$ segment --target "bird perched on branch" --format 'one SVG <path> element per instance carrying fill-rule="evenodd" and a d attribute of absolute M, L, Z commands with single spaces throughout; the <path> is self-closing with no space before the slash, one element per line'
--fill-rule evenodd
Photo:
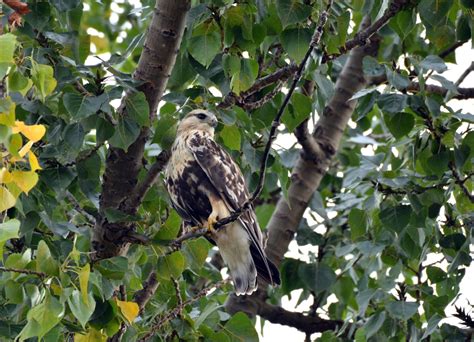
<path fill-rule="evenodd" d="M 244 178 L 238 166 L 224 149 L 214 141 L 214 129 L 217 125 L 217 119 L 214 114 L 205 110 L 199 109 L 191 111 L 179 124 L 176 139 L 172 148 L 172 154 L 165 171 L 166 185 L 174 207 L 181 217 L 192 224 L 207 227 L 209 231 L 208 236 L 216 243 L 225 262 L 229 268 L 237 295 L 253 293 L 257 287 L 257 274 L 271 285 L 280 284 L 280 276 L 277 268 L 265 255 L 261 232 L 253 208 L 246 211 L 236 220 L 217 230 L 212 227 L 218 220 L 227 217 L 234 211 L 242 207 L 250 197 Z"/>

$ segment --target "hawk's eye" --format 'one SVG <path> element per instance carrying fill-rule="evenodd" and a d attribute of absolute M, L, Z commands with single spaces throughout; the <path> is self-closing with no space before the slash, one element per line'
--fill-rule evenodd
<path fill-rule="evenodd" d="M 197 117 L 201 120 L 207 119 L 206 118 L 207 116 L 205 114 L 201 113 L 196 115 L 198 116 Z"/>

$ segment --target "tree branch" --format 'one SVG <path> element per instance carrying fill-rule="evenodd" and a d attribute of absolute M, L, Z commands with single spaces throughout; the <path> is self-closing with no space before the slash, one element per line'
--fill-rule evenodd
<path fill-rule="evenodd" d="M 162 326 L 179 315 L 183 310 L 187 306 L 193 304 L 201 298 L 205 296 L 212 290 L 216 288 L 219 288 L 228 282 L 228 280 L 223 280 L 204 288 L 201 290 L 193 297 L 184 301 L 183 300 L 179 306 L 179 304 L 172 310 L 160 318 L 155 320 L 152 325 L 150 331 L 148 332 L 137 341 L 139 342 L 143 342 L 147 341 L 155 335 L 159 331 Z"/>
<path fill-rule="evenodd" d="M 339 52 L 335 54 L 327 55 L 323 56 L 323 63 L 334 59 L 346 53 L 352 49 L 358 46 L 364 46 L 369 42 L 369 38 L 372 36 L 388 23 L 388 21 L 404 8 L 404 7 L 411 2 L 408 0 L 392 0 L 388 7 L 380 18 L 375 22 L 371 25 L 360 31 L 350 40 L 345 43 L 344 46 L 339 48 Z"/>
<path fill-rule="evenodd" d="M 136 71 L 133 75 L 134 79 L 142 83 L 137 89 L 144 93 L 148 103 L 151 120 L 155 117 L 157 105 L 162 96 L 175 61 L 185 27 L 185 18 L 190 6 L 190 0 L 157 0 L 156 5 Z M 102 214 L 106 208 L 118 208 L 133 192 L 134 198 L 127 210 L 133 213 L 140 204 L 141 200 L 152 182 L 143 183 L 136 187 L 138 175 L 142 167 L 142 161 L 145 143 L 149 134 L 149 128 L 143 127 L 136 141 L 125 151 L 118 148 L 110 148 L 106 162 L 106 168 L 104 173 L 99 212 Z M 123 254 L 128 250 L 127 234 L 135 229 L 132 223 L 110 223 L 103 217 L 96 223 L 93 239 L 94 259 L 100 259 Z M 123 98 L 120 110 L 122 115 L 127 115 L 127 109 Z"/>
<path fill-rule="evenodd" d="M 315 128 L 312 136 L 319 147 L 319 151 L 314 160 L 309 160 L 300 155 L 292 172 L 291 181 L 287 197 L 281 197 L 267 226 L 269 236 L 265 250 L 267 255 L 276 265 L 280 264 L 297 229 L 309 202 L 324 176 L 337 149 L 348 122 L 358 101 L 350 99 L 355 93 L 363 88 L 367 82 L 363 75 L 362 60 L 367 55 L 376 55 L 378 47 L 378 38 L 373 38 L 370 44 L 364 47 L 358 47 L 352 50 L 347 61 L 336 82 L 334 95 L 328 103 Z M 269 311 L 259 309 L 260 303 L 265 301 L 260 296 L 265 296 L 265 290 L 260 289 L 254 295 L 245 297 L 246 304 L 244 309 L 239 303 L 242 299 L 237 300 L 235 296 L 231 296 L 225 305 L 227 310 L 232 313 L 241 310 L 250 314 L 258 314 L 265 318 L 264 314 L 271 318 L 273 322 L 281 324 L 289 324 L 289 321 L 277 321 L 281 316 L 285 316 L 282 308 L 265 306 Z M 291 321 L 294 327 L 306 318 L 300 313 L 297 319 Z M 364 18 L 361 29 L 369 26 L 369 18 Z M 327 329 L 334 329 L 335 325 L 323 327 Z"/>
<path fill-rule="evenodd" d="M 13 272 L 22 274 L 33 275 L 37 276 L 41 278 L 46 278 L 47 276 L 47 274 L 45 273 L 32 270 L 24 269 L 11 268 L 3 267 L 0 266 L 0 271 L 5 272 Z"/>
<path fill-rule="evenodd" d="M 253 102 L 248 99 L 266 87 L 275 83 L 279 81 L 283 82 L 293 76 L 298 69 L 298 66 L 293 63 L 278 70 L 273 73 L 256 80 L 254 84 L 247 90 L 240 93 L 240 95 L 236 95 L 235 93 L 231 92 L 225 96 L 221 102 L 217 107 L 223 109 L 231 107 L 234 105 L 237 105 L 243 108 L 249 106 L 248 102 Z"/>
<path fill-rule="evenodd" d="M 311 160 L 315 160 L 320 153 L 319 147 L 314 138 L 310 133 L 308 127 L 308 119 L 300 124 L 295 130 L 295 136 L 302 147 L 303 148 L 302 155 L 305 159 Z M 305 81 L 302 90 L 303 94 L 310 97 L 314 91 L 314 81 Z"/>
<path fill-rule="evenodd" d="M 141 183 L 137 185 L 134 191 L 131 196 L 127 199 L 123 205 L 123 211 L 130 214 L 135 213 L 149 189 L 152 187 L 155 182 L 158 175 L 163 169 L 166 165 L 170 157 L 170 152 L 165 150 L 160 153 L 157 158 L 155 162 L 148 171 L 148 172 L 145 178 Z"/>
<path fill-rule="evenodd" d="M 454 99 L 463 100 L 474 98 L 474 88 L 456 88 L 458 93 L 453 96 Z M 440 86 L 429 84 L 424 85 L 426 93 L 431 93 L 438 94 L 444 96 L 446 95 L 448 91 L 446 88 Z M 420 87 L 419 83 L 415 82 L 411 82 L 409 86 L 403 90 L 405 91 L 416 92 L 420 91 Z"/>
<path fill-rule="evenodd" d="M 236 312 L 240 311 L 252 316 L 256 314 L 266 320 L 275 324 L 279 324 L 293 327 L 305 333 L 309 334 L 331 330 L 335 330 L 344 323 L 341 321 L 327 320 L 316 317 L 309 316 L 302 313 L 289 311 L 284 309 L 280 306 L 267 303 L 262 299 L 258 297 L 242 296 L 239 297 L 233 294 L 229 297 L 228 301 L 232 301 L 232 307 Z"/>
<path fill-rule="evenodd" d="M 469 74 L 473 71 L 474 71 L 474 61 L 472 61 L 470 65 L 463 73 L 454 84 L 456 88 L 459 87 L 459 86 Z"/>

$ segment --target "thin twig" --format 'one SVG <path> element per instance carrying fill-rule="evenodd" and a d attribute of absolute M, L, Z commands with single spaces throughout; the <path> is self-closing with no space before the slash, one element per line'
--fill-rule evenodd
<path fill-rule="evenodd" d="M 228 282 L 227 278 L 218 282 L 202 289 L 193 297 L 181 303 L 181 305 L 176 306 L 174 309 L 167 313 L 159 319 L 154 321 L 149 332 L 139 339 L 138 338 L 138 342 L 144 342 L 148 340 L 155 335 L 155 333 L 159 331 L 161 327 L 169 321 L 178 316 L 182 312 L 185 307 L 194 303 L 200 299 L 208 294 L 212 289 L 219 288 Z"/>
<path fill-rule="evenodd" d="M 0 265 L 0 271 L 5 272 L 13 272 L 18 273 L 31 275 L 35 275 L 41 278 L 46 278 L 48 274 L 41 272 L 25 269 L 21 269 L 13 268 L 1 267 Z"/>
<path fill-rule="evenodd" d="M 474 61 L 472 61 L 470 65 L 463 73 L 455 83 L 455 85 L 456 89 L 473 70 L 474 72 Z"/>
<path fill-rule="evenodd" d="M 74 196 L 70 191 L 67 191 L 66 193 L 66 197 L 68 200 L 73 206 L 76 211 L 84 216 L 90 223 L 95 224 L 96 220 L 96 219 L 93 215 L 89 213 L 84 209 L 82 208 L 80 204 Z"/>
<path fill-rule="evenodd" d="M 474 194 L 472 194 L 466 186 L 465 183 L 467 181 L 468 177 L 462 179 L 460 175 L 456 169 L 454 163 L 450 162 L 449 166 L 455 179 L 455 183 L 459 186 L 471 203 L 474 203 Z"/>
<path fill-rule="evenodd" d="M 149 170 L 143 181 L 136 186 L 134 191 L 132 195 L 128 197 L 124 204 L 124 211 L 128 213 L 136 211 L 140 203 L 141 203 L 147 192 L 153 185 L 158 175 L 163 169 L 166 165 L 170 157 L 170 152 L 165 150 L 161 152 L 158 156 L 156 160 Z"/>
<path fill-rule="evenodd" d="M 453 52 L 459 47 L 463 45 L 467 41 L 459 41 L 453 44 L 453 45 L 449 47 L 445 50 L 440 53 L 439 52 L 439 57 L 443 58 L 443 59 Z"/>
<path fill-rule="evenodd" d="M 235 93 L 231 92 L 225 96 L 223 100 L 219 103 L 217 107 L 221 109 L 229 108 L 235 104 L 241 107 L 245 108 L 247 102 L 250 97 L 254 95 L 258 92 L 266 87 L 275 83 L 279 81 L 285 81 L 291 77 L 298 70 L 298 66 L 293 63 L 289 65 L 279 69 L 273 73 L 256 80 L 254 84 L 248 89 L 240 93 L 240 95 L 236 95 Z"/>
<path fill-rule="evenodd" d="M 363 30 L 358 32 L 352 39 L 347 41 L 344 46 L 339 48 L 339 52 L 337 53 L 323 56 L 323 63 L 334 59 L 346 53 L 357 46 L 361 46 L 365 45 L 369 42 L 369 38 L 377 32 L 384 26 L 386 25 L 388 21 L 404 8 L 409 2 L 408 0 L 392 0 L 388 7 L 380 18 L 367 28 Z"/>

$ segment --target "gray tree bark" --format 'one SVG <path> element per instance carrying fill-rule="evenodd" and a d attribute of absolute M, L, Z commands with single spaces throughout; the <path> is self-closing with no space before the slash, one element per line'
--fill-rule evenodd
<path fill-rule="evenodd" d="M 116 148 L 110 148 L 107 158 L 100 200 L 100 210 L 101 216 L 95 227 L 93 239 L 94 257 L 100 259 L 125 254 L 128 248 L 127 237 L 134 228 L 132 224 L 116 223 L 109 223 L 103 215 L 105 208 L 124 209 L 120 207 L 134 191 L 137 184 L 138 175 L 143 166 L 142 162 L 145 143 L 149 135 L 149 128 L 143 128 L 137 140 L 129 147 L 128 151 Z M 158 0 L 155 7 L 153 17 L 148 30 L 146 39 L 134 77 L 136 80 L 144 82 L 137 88 L 144 93 L 149 105 L 151 119 L 155 118 L 157 106 L 163 94 L 172 69 L 174 65 L 185 27 L 185 19 L 190 6 L 190 0 Z M 137 202 L 126 209 L 130 212 L 136 211 L 141 202 Z M 127 115 L 127 110 L 123 99 L 121 109 L 121 115 Z"/>
<path fill-rule="evenodd" d="M 317 189 L 333 158 L 336 153 L 348 122 L 356 105 L 356 100 L 348 101 L 354 94 L 365 87 L 367 83 L 362 70 L 362 59 L 368 55 L 376 55 L 378 47 L 378 37 L 373 37 L 369 45 L 352 49 L 347 61 L 336 82 L 334 95 L 327 105 L 314 128 L 314 132 L 305 138 L 304 148 L 292 171 L 291 182 L 288 192 L 288 202 L 283 196 L 279 200 L 275 210 L 267 226 L 268 238 L 265 250 L 267 255 L 276 265 L 280 265 L 296 232 L 305 211 L 314 193 Z M 304 332 L 311 333 L 329 329 L 334 329 L 339 323 L 296 313 L 280 312 L 280 315 L 275 315 L 276 309 L 272 310 L 265 301 L 266 297 L 266 290 L 261 288 L 253 296 L 239 296 L 231 295 L 225 305 L 228 312 L 233 313 L 241 311 L 251 315 L 258 315 L 271 322 L 293 326 Z M 367 19 L 362 23 L 362 28 L 366 27 L 369 23 Z M 308 325 L 308 320 L 314 322 Z M 298 324 L 304 320 L 305 324 Z M 303 134 L 308 130 L 302 130 Z"/>

